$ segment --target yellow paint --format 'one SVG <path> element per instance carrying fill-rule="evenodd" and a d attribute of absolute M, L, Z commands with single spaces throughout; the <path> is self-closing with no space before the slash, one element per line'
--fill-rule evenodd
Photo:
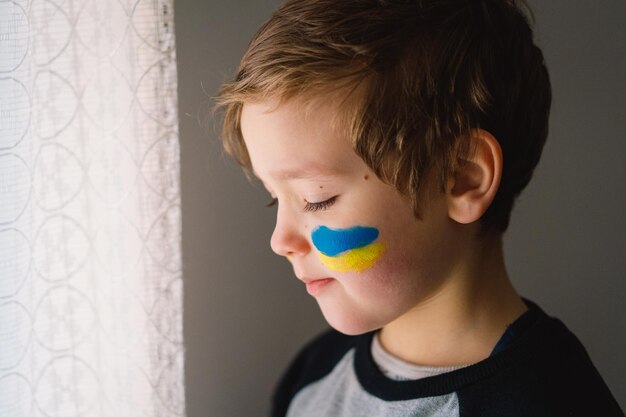
<path fill-rule="evenodd" d="M 335 256 L 328 256 L 321 253 L 318 254 L 323 264 L 328 268 L 334 271 L 341 272 L 360 272 L 372 266 L 379 258 L 385 250 L 384 246 L 380 243 L 372 243 L 372 244 L 359 248 L 350 250 Z"/>

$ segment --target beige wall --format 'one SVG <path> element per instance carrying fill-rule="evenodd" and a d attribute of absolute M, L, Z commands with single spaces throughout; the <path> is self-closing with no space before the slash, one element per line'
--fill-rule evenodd
<path fill-rule="evenodd" d="M 261 187 L 248 184 L 238 168 L 223 157 L 212 126 L 206 135 L 198 123 L 197 115 L 206 112 L 207 94 L 215 94 L 222 79 L 232 75 L 249 39 L 275 6 L 275 1 L 180 0 L 175 3 L 181 123 L 183 242 L 185 295 L 186 383 L 188 417 L 249 417 L 266 415 L 272 386 L 299 345 L 325 326 L 314 302 L 292 275 L 289 264 L 271 253 L 269 246 L 274 210 L 265 208 L 269 198 Z M 581 339 L 623 408 L 626 404 L 625 310 L 623 298 L 626 294 L 626 198 L 626 116 L 626 3 L 622 0 L 608 0 L 601 2 L 554 0 L 536 6 L 537 34 L 551 71 L 555 96 L 550 137 L 536 176 L 516 208 L 506 242 L 507 260 L 513 280 L 522 294 L 538 302 L 544 309 L 564 320 Z"/>

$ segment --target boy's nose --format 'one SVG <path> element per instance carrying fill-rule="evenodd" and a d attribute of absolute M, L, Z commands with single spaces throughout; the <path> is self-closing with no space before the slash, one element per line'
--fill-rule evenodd
<path fill-rule="evenodd" d="M 297 224 L 291 219 L 281 218 L 282 216 L 278 213 L 276 224 L 271 239 L 270 244 L 273 251 L 277 254 L 281 256 L 304 255 L 310 251 L 310 245 L 306 235 L 303 232 L 302 226 Z"/>

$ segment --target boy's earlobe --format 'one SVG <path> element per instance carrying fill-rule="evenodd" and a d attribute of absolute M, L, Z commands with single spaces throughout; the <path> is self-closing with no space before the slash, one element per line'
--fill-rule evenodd
<path fill-rule="evenodd" d="M 465 224 L 472 223 L 480 219 L 492 202 L 499 187 L 502 174 L 502 150 L 496 138 L 488 132 L 481 129 L 476 129 L 471 132 L 471 139 L 474 152 L 466 159 L 458 161 L 457 168 L 449 180 L 447 191 L 449 217 L 459 223 Z"/>

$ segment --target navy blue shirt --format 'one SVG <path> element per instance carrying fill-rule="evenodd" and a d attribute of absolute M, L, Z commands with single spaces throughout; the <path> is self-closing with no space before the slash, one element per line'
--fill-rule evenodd
<path fill-rule="evenodd" d="M 421 416 L 498 417 L 527 417 L 583 416 L 624 417 L 624 414 L 591 361 L 583 346 L 560 320 L 547 316 L 535 303 L 524 300 L 529 309 L 508 327 L 488 358 L 475 364 L 446 373 L 417 380 L 398 381 L 387 378 L 376 365 L 371 355 L 372 332 L 357 336 L 347 336 L 333 330 L 324 333 L 305 347 L 291 364 L 278 386 L 273 399 L 272 417 L 353 417 L 374 416 L 397 417 Z"/>

